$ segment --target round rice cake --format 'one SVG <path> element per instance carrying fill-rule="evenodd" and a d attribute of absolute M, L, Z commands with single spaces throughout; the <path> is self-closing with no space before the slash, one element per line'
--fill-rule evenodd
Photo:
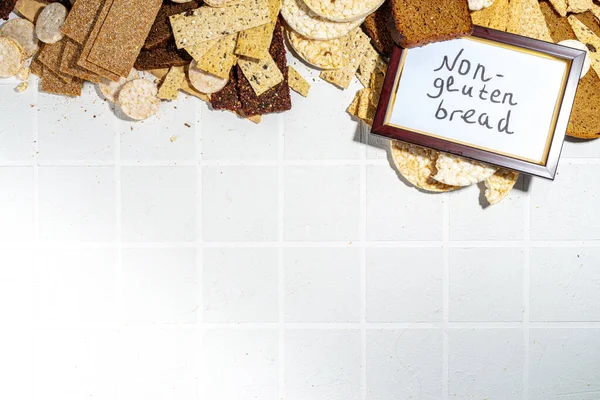
<path fill-rule="evenodd" d="M 135 79 L 125 84 L 120 91 L 118 97 L 118 102 L 123 112 L 129 117 L 135 120 L 141 120 L 146 119 L 158 113 L 160 105 L 160 101 L 157 96 L 158 89 L 155 83 L 145 79 Z"/>
<path fill-rule="evenodd" d="M 307 63 L 318 68 L 327 69 L 337 69 L 346 66 L 351 60 L 351 52 L 349 48 L 352 42 L 350 38 L 354 31 L 340 38 L 328 40 L 318 40 L 305 38 L 292 30 L 287 30 L 288 38 L 291 45 L 298 55 Z"/>
<path fill-rule="evenodd" d="M 485 192 L 485 196 L 488 202 L 492 205 L 497 204 L 505 198 L 506 198 L 513 188 L 517 181 L 520 173 L 507 169 L 501 168 L 492 176 L 485 180 L 485 184 L 486 188 Z"/>
<path fill-rule="evenodd" d="M 30 58 L 39 50 L 39 41 L 35 32 L 35 26 L 29 21 L 25 19 L 13 19 L 10 20 L 0 27 L 0 36 L 10 38 L 16 41 L 22 48 L 25 58 Z"/>
<path fill-rule="evenodd" d="M 432 178 L 436 173 L 436 161 L 440 153 L 434 150 L 411 144 L 391 140 L 390 145 L 392 158 L 397 169 L 403 177 L 416 187 L 429 192 L 446 192 L 458 189 L 457 187 L 438 182 Z"/>
<path fill-rule="evenodd" d="M 339 38 L 347 34 L 362 24 L 364 17 L 355 21 L 343 22 L 337 22 L 328 20 L 320 17 L 308 8 L 302 0 L 284 0 L 283 5 L 281 10 L 281 14 L 291 28 L 298 33 L 306 38 L 320 40 L 327 40 Z"/>
<path fill-rule="evenodd" d="M 436 161 L 436 166 L 437 172 L 433 177 L 434 180 L 448 185 L 464 187 L 484 181 L 496 172 L 499 168 L 476 161 L 445 153 L 441 153 Z"/>
<path fill-rule="evenodd" d="M 65 21 L 68 14 L 68 11 L 65 6 L 57 2 L 49 4 L 41 11 L 36 21 L 35 31 L 39 40 L 45 43 L 50 44 L 56 43 L 62 39 L 65 35 L 60 31 Z"/>
<path fill-rule="evenodd" d="M 366 17 L 374 12 L 383 4 L 385 0 L 339 0 L 335 1 L 329 0 L 304 0 L 304 2 L 309 9 L 319 16 L 332 21 L 345 22 L 358 20 Z"/>
<path fill-rule="evenodd" d="M 222 78 L 202 70 L 198 68 L 196 60 L 194 60 L 190 65 L 188 71 L 188 75 L 191 85 L 197 90 L 202 93 L 211 94 L 218 92 L 226 86 L 229 81 L 229 78 Z"/>
<path fill-rule="evenodd" d="M 203 2 L 212 7 L 223 7 L 231 5 L 238 2 L 240 0 L 206 0 Z"/>
<path fill-rule="evenodd" d="M 17 75 L 24 65 L 24 56 L 20 45 L 13 39 L 5 37 L 0 37 L 0 77 L 5 78 Z"/>
<path fill-rule="evenodd" d="M 119 92 L 126 83 L 136 79 L 140 78 L 139 74 L 134 68 L 130 72 L 128 77 L 126 78 L 121 77 L 117 82 L 110 80 L 106 78 L 102 78 L 99 84 L 99 88 L 101 92 L 108 100 L 113 102 L 117 101 Z"/>

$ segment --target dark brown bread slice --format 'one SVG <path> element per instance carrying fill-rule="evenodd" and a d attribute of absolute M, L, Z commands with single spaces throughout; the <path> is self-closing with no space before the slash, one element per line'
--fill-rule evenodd
<path fill-rule="evenodd" d="M 284 77 L 284 81 L 259 96 L 256 95 L 248 80 L 244 75 L 240 67 L 236 65 L 237 81 L 237 86 L 242 107 L 241 111 L 244 116 L 248 117 L 286 111 L 291 109 L 291 101 L 290 90 L 288 80 L 288 74 L 287 61 L 281 22 L 277 21 L 269 51 L 274 60 Z"/>
<path fill-rule="evenodd" d="M 169 0 L 164 2 L 159 11 L 143 47 L 144 50 L 150 50 L 165 44 L 173 36 L 169 20 L 169 16 L 177 14 L 200 7 L 202 5 L 202 1 L 198 0 L 193 0 L 186 3 L 174 3 Z"/>
<path fill-rule="evenodd" d="M 225 87 L 220 91 L 211 95 L 210 98 L 210 102 L 213 108 L 217 110 L 227 110 L 235 112 L 241 110 L 242 106 L 237 86 L 237 76 L 234 69 L 231 70 L 229 81 Z"/>
<path fill-rule="evenodd" d="M 574 137 L 587 139 L 591 139 L 600 137 L 600 79 L 594 70 L 590 69 L 586 75 L 579 82 L 579 83 L 570 119 L 567 129 L 567 134 Z M 566 17 L 560 16 L 549 2 L 541 1 L 540 6 L 552 38 L 556 43 L 566 40 L 577 40 L 576 36 L 573 31 Z"/>
<path fill-rule="evenodd" d="M 149 70 L 167 68 L 174 66 L 184 66 L 189 64 L 193 58 L 184 50 L 177 49 L 174 39 L 172 39 L 161 46 L 151 50 L 142 50 L 139 55 L 135 63 L 134 68 L 138 70 Z"/>
<path fill-rule="evenodd" d="M 388 18 L 388 25 L 394 41 L 401 46 L 407 48 L 420 46 L 430 43 L 471 35 L 473 27 L 467 0 L 391 0 L 391 12 Z"/>
<path fill-rule="evenodd" d="M 0 18 L 5 20 L 8 19 L 9 15 L 13 10 L 17 2 L 17 0 L 0 0 Z"/>
<path fill-rule="evenodd" d="M 362 26 L 364 32 L 371 38 L 371 42 L 375 49 L 388 58 L 393 50 L 394 42 L 388 26 L 387 20 L 391 10 L 391 0 L 387 0 L 378 10 L 366 17 L 366 18 Z"/>

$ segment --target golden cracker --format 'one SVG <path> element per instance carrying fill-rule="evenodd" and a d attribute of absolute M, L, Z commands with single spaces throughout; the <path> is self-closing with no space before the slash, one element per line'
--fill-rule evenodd
<path fill-rule="evenodd" d="M 159 99 L 168 100 L 173 100 L 177 99 L 179 91 L 185 78 L 185 73 L 183 67 L 172 67 L 167 74 L 164 79 L 159 88 L 157 96 Z"/>
<path fill-rule="evenodd" d="M 307 80 L 298 73 L 293 67 L 289 66 L 288 69 L 288 81 L 290 88 L 298 93 L 303 96 L 307 97 L 310 89 L 310 85 Z"/>
<path fill-rule="evenodd" d="M 574 15 L 569 15 L 568 20 L 578 40 L 586 45 L 590 51 L 589 51 L 592 67 L 600 77 L 600 38 L 593 33 L 587 26 L 577 19 Z"/>
<path fill-rule="evenodd" d="M 351 44 L 350 48 L 353 49 L 351 60 L 348 65 L 336 70 L 326 70 L 321 72 L 320 77 L 325 80 L 345 90 L 350 84 L 357 71 L 365 51 L 370 43 L 370 39 L 359 29 L 356 29 L 354 34 L 351 40 Z"/>
<path fill-rule="evenodd" d="M 284 79 L 282 72 L 281 72 L 273 59 L 270 55 L 262 61 L 256 61 L 246 58 L 242 58 L 237 62 L 244 75 L 247 79 L 257 96 L 259 96 L 281 83 Z"/>
<path fill-rule="evenodd" d="M 237 34 L 233 34 L 226 37 L 219 39 L 204 55 L 198 63 L 198 68 L 212 74 L 225 79 L 228 78 L 232 67 L 236 64 L 238 57 L 234 54 L 237 38 Z"/>
<path fill-rule="evenodd" d="M 259 60 L 262 60 L 269 56 L 269 50 L 280 9 L 281 9 L 281 0 L 268 0 L 270 22 L 266 24 L 240 32 L 238 37 L 238 41 L 235 50 L 235 54 Z"/>
<path fill-rule="evenodd" d="M 193 45 L 186 47 L 185 49 L 192 58 L 198 62 L 202 59 L 211 48 L 219 42 L 219 39 L 218 39 L 197 43 Z"/>

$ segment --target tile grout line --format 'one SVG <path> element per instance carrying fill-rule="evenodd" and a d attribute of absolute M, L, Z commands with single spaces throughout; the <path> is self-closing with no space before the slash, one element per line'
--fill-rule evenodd
<path fill-rule="evenodd" d="M 35 274 L 31 284 L 34 301 L 38 301 L 39 292 L 35 289 L 39 282 L 39 275 L 38 271 L 39 259 L 40 227 L 40 187 L 39 171 L 39 90 L 34 90 L 33 102 L 35 117 L 33 123 L 33 161 L 32 165 L 33 169 L 33 219 L 34 223 L 33 230 L 33 270 Z M 38 319 L 36 307 L 32 305 L 33 309 L 29 327 L 31 335 L 31 347 L 32 355 L 31 359 L 32 365 L 31 383 L 33 390 L 34 399 L 38 397 L 36 375 L 37 377 L 37 356 L 35 342 L 35 326 L 38 325 Z M 37 89 L 37 81 L 34 76 L 35 86 Z"/>
<path fill-rule="evenodd" d="M 449 242 L 450 194 L 444 192 L 442 199 L 443 204 L 442 235 L 443 265 L 442 294 L 443 298 L 442 309 L 442 333 L 443 337 L 442 350 L 442 358 L 443 362 L 442 369 L 442 399 L 449 399 L 449 335 L 448 331 L 449 323 L 449 283 L 450 275 L 449 266 L 450 262 L 449 257 Z"/>
<path fill-rule="evenodd" d="M 529 366 L 530 362 L 529 353 L 530 331 L 530 275 L 531 219 L 531 194 L 527 192 L 523 211 L 524 225 L 524 239 L 523 280 L 523 348 L 524 352 L 523 359 L 523 379 L 522 384 L 523 396 L 523 400 L 528 400 L 529 396 Z"/>
<path fill-rule="evenodd" d="M 360 321 L 361 327 L 360 331 L 361 341 L 361 399 L 366 400 L 368 396 L 367 379 L 367 333 L 366 329 L 367 321 L 367 252 L 366 248 L 367 238 L 367 174 L 367 158 L 368 126 L 362 122 L 359 122 L 361 129 L 361 133 L 363 144 L 361 155 L 360 178 L 359 188 L 360 192 L 359 228 L 360 236 L 360 288 L 361 310 Z"/>
<path fill-rule="evenodd" d="M 285 279 L 284 256 L 284 221 L 285 209 L 284 205 L 285 197 L 285 172 L 284 168 L 285 152 L 285 118 L 281 113 L 278 117 L 278 158 L 277 162 L 278 176 L 278 239 L 277 243 L 278 259 L 278 353 L 278 377 L 279 399 L 285 399 L 286 394 L 285 385 Z"/>
<path fill-rule="evenodd" d="M 122 176 L 121 153 L 121 122 L 117 119 L 113 122 L 114 138 L 114 162 L 115 184 L 115 204 L 117 257 L 116 274 L 116 282 L 118 290 L 118 304 L 121 304 L 120 319 L 121 324 L 125 326 L 126 320 L 124 312 L 124 296 L 123 251 L 122 216 Z M 111 106 L 116 108 L 116 105 Z"/>
<path fill-rule="evenodd" d="M 197 386 L 199 396 L 202 396 L 203 390 L 203 381 L 204 339 L 206 328 L 203 311 L 204 311 L 204 282 L 203 278 L 204 272 L 204 248 L 203 225 L 203 178 L 202 155 L 202 105 L 198 102 L 195 107 L 195 119 L 194 123 L 196 168 L 196 219 L 197 223 L 196 234 L 196 255 L 197 300 L 196 325 L 200 334 L 198 347 L 197 372 L 199 373 Z"/>

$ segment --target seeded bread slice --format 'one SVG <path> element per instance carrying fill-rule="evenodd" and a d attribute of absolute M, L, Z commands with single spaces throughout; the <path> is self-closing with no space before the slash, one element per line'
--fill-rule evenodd
<path fill-rule="evenodd" d="M 391 0 L 391 12 L 388 17 L 388 24 L 394 41 L 402 47 L 408 48 L 421 46 L 430 43 L 467 36 L 472 33 L 473 26 L 467 0 Z"/>
<path fill-rule="evenodd" d="M 571 115 L 567 130 L 569 136 L 586 139 L 594 139 L 600 137 L 600 79 L 594 70 L 590 69 L 586 75 L 580 80 Z M 567 18 L 561 16 L 549 2 L 545 1 L 541 1 L 540 6 L 552 38 L 554 42 L 560 42 L 566 40 L 578 40 L 570 25 Z"/>

